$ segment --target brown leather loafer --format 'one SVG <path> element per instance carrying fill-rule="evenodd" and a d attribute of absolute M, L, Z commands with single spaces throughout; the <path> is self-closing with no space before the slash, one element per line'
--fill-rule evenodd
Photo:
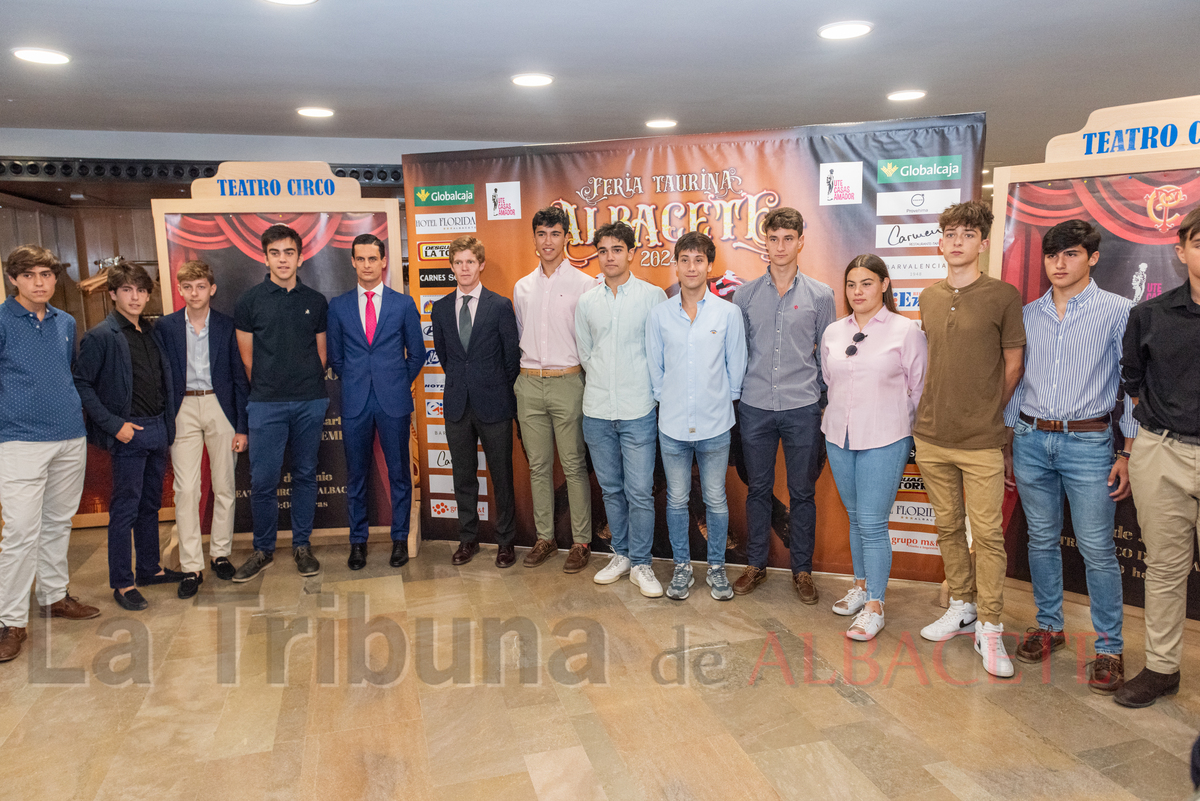
<path fill-rule="evenodd" d="M 1064 645 L 1066 640 L 1064 633 L 1041 628 L 1030 628 L 1016 650 L 1016 657 L 1021 661 L 1028 663 L 1038 663 L 1044 661 L 1050 657 L 1051 653 Z"/>
<path fill-rule="evenodd" d="M 462 543 L 454 553 L 452 557 L 452 565 L 459 566 L 469 563 L 479 550 L 479 546 L 476 541 L 471 543 Z"/>
<path fill-rule="evenodd" d="M 1097 654 L 1097 659 L 1088 665 L 1088 686 L 1091 691 L 1098 694 L 1112 694 L 1124 684 L 1123 661 L 1122 655 Z"/>
<path fill-rule="evenodd" d="M 566 573 L 575 573 L 579 572 L 587 565 L 590 555 L 590 548 L 587 544 L 575 543 L 571 548 L 565 561 L 563 571 Z"/>
<path fill-rule="evenodd" d="M 733 583 L 733 590 L 736 595 L 745 595 L 751 593 L 756 587 L 767 579 L 767 571 L 763 568 L 759 568 L 747 565 L 740 577 Z"/>
<path fill-rule="evenodd" d="M 534 546 L 525 556 L 523 562 L 524 566 L 530 568 L 535 567 L 542 564 L 553 554 L 557 552 L 557 547 L 555 542 L 551 539 L 538 539 Z"/>
<path fill-rule="evenodd" d="M 513 566 L 516 562 L 515 547 L 510 543 L 509 545 L 499 545 L 495 561 L 496 568 L 508 568 Z"/>
<path fill-rule="evenodd" d="M 50 605 L 40 607 L 40 613 L 43 618 L 62 618 L 72 620 L 84 620 L 98 617 L 101 613 L 100 609 L 82 603 L 76 598 L 68 595 Z"/>
<path fill-rule="evenodd" d="M 793 583 L 800 601 L 807 605 L 813 605 L 818 603 L 819 597 L 818 591 L 809 572 L 801 572 L 793 574 Z"/>
<path fill-rule="evenodd" d="M 1113 695 L 1114 701 L 1123 706 L 1134 708 L 1142 708 L 1150 706 L 1161 696 L 1177 694 L 1181 680 L 1179 671 L 1169 674 L 1159 673 L 1145 667 L 1137 676 L 1123 684 Z"/>
<path fill-rule="evenodd" d="M 21 648 L 27 637 L 26 628 L 22 627 L 12 627 L 4 626 L 0 631 L 0 663 L 13 660 L 19 655 Z"/>

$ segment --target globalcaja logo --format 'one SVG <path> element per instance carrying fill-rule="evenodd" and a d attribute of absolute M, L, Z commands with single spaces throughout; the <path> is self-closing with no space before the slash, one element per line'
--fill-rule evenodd
<path fill-rule="evenodd" d="M 417 187 L 414 192 L 415 206 L 471 205 L 475 203 L 474 184 L 463 184 L 461 185 L 452 185 Z"/>
<path fill-rule="evenodd" d="M 922 181 L 944 181 L 962 178 L 961 155 L 934 157 L 878 160 L 877 181 L 881 183 L 892 183 Z"/>

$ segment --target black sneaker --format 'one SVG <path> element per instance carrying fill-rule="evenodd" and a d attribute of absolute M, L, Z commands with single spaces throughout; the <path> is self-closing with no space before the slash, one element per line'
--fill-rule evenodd
<path fill-rule="evenodd" d="M 313 556 L 311 547 L 306 545 L 294 548 L 293 554 L 299 574 L 306 577 L 316 575 L 320 570 L 320 562 Z"/>
<path fill-rule="evenodd" d="M 210 561 L 210 566 L 217 578 L 224 581 L 228 581 L 232 579 L 236 571 L 236 569 L 230 560 L 226 557 L 218 557 Z"/>
<path fill-rule="evenodd" d="M 203 582 L 203 578 L 200 572 L 188 574 L 180 583 L 177 592 L 178 598 L 183 599 L 188 599 L 193 597 L 198 593 L 199 587 Z"/>
<path fill-rule="evenodd" d="M 251 556 L 235 573 L 232 578 L 232 582 L 239 583 L 248 582 L 273 563 L 273 552 L 255 550 Z"/>

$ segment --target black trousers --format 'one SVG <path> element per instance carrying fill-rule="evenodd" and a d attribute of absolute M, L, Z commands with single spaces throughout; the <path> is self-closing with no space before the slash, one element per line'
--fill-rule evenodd
<path fill-rule="evenodd" d="M 451 460 L 460 532 L 461 543 L 472 543 L 478 540 L 479 519 L 477 506 L 479 489 L 477 443 L 482 444 L 492 485 L 491 492 L 494 503 L 496 542 L 500 545 L 511 545 L 515 537 L 515 505 L 512 464 L 513 434 L 513 420 L 509 419 L 493 423 L 481 422 L 468 402 L 467 409 L 458 421 L 446 420 L 445 425 Z"/>

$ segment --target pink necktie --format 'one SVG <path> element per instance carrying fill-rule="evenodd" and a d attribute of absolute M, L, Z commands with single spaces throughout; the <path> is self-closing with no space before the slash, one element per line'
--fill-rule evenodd
<path fill-rule="evenodd" d="M 365 321 L 365 332 L 367 341 L 369 345 L 372 343 L 376 328 L 377 322 L 376 310 L 373 301 L 374 292 L 368 290 L 365 294 L 367 300 L 366 304 Z"/>

